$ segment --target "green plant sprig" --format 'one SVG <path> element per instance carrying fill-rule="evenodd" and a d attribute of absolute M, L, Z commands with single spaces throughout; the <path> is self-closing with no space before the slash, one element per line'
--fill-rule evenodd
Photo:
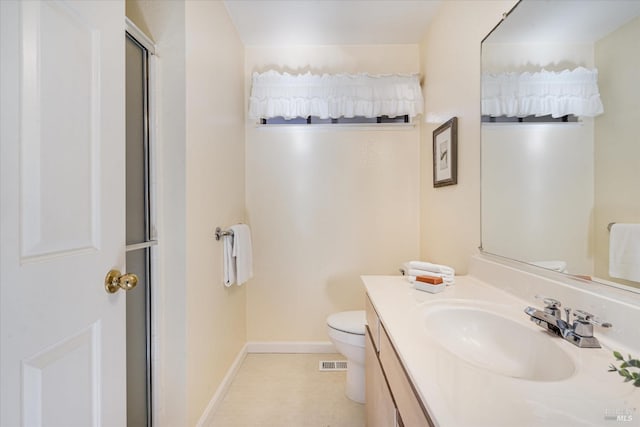
<path fill-rule="evenodd" d="M 609 372 L 618 372 L 619 375 L 625 378 L 624 382 L 628 382 L 633 381 L 633 385 L 636 387 L 640 387 L 640 372 L 634 372 L 630 371 L 630 368 L 640 369 L 640 360 L 632 358 L 631 354 L 626 361 L 620 352 L 614 351 L 613 354 L 616 359 L 617 360 L 622 362 L 619 368 L 612 364 L 610 365 Z"/>

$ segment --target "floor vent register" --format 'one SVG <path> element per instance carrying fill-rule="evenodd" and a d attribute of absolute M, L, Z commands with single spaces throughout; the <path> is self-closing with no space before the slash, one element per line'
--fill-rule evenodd
<path fill-rule="evenodd" d="M 336 361 L 320 361 L 319 364 L 319 370 L 322 371 L 346 371 L 347 369 L 347 361 L 345 360 L 338 360 Z"/>

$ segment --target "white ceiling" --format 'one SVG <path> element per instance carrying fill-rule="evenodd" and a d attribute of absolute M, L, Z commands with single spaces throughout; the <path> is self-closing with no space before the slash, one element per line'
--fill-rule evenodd
<path fill-rule="evenodd" d="M 442 0 L 225 0 L 226 7 L 243 42 L 247 46 L 341 45 L 384 44 L 412 44 L 421 42 L 429 24 Z"/>

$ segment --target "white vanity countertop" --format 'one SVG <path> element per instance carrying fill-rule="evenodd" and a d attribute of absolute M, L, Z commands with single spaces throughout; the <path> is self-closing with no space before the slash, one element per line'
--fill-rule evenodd
<path fill-rule="evenodd" d="M 456 276 L 456 284 L 435 295 L 417 290 L 402 276 L 361 276 L 366 290 L 419 395 L 437 426 L 444 427 L 514 427 L 537 426 L 551 427 L 592 426 L 640 426 L 640 389 L 624 382 L 621 376 L 608 372 L 609 365 L 615 362 L 610 348 L 597 349 L 579 348 L 560 338 L 552 336 L 529 320 L 523 309 L 530 304 L 471 276 Z M 501 313 L 555 342 L 574 362 L 576 369 L 572 376 L 562 381 L 544 382 L 519 379 L 495 373 L 463 361 L 445 349 L 427 333 L 422 314 L 424 307 L 441 300 L 460 300 L 489 303 L 501 307 Z M 617 420 L 617 415 L 626 416 L 625 421 Z M 597 327 L 593 335 L 598 337 Z"/>

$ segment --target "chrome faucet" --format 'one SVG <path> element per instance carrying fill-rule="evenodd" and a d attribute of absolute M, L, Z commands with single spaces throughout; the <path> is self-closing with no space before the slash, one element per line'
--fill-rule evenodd
<path fill-rule="evenodd" d="M 571 308 L 564 308 L 566 320 L 562 318 L 560 309 L 561 305 L 560 301 L 550 298 L 535 296 L 543 300 L 545 307 L 542 311 L 534 307 L 527 306 L 523 311 L 530 316 L 530 320 L 542 327 L 552 334 L 559 336 L 577 346 L 583 348 L 600 348 L 599 342 L 593 335 L 593 325 L 608 328 L 612 327 L 611 323 L 602 321 L 592 314 L 582 310 L 575 310 L 573 314 L 576 319 L 572 324 L 570 320 Z"/>
<path fill-rule="evenodd" d="M 530 316 L 530 320 L 549 332 L 562 337 L 564 332 L 568 327 L 568 322 L 562 320 L 560 308 L 561 302 L 552 298 L 547 298 L 539 296 L 535 297 L 539 299 L 543 299 L 545 306 L 544 310 L 542 311 L 534 307 L 526 307 L 524 311 Z"/>

